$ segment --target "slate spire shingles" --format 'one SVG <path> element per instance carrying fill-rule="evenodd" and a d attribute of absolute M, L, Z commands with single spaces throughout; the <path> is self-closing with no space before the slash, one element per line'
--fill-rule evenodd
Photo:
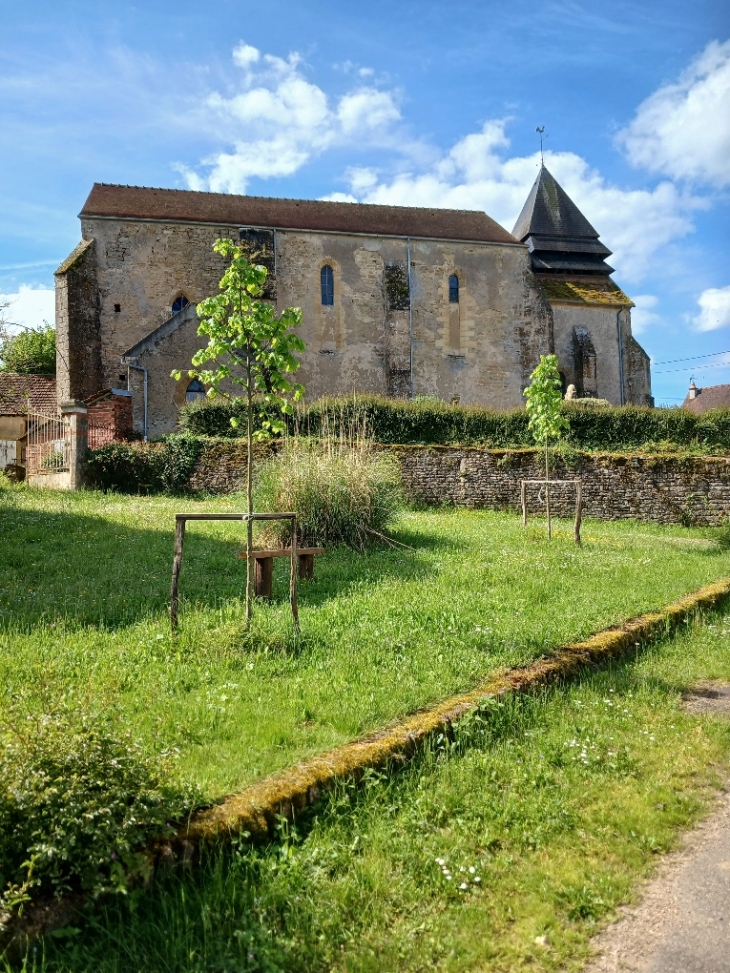
<path fill-rule="evenodd" d="M 533 270 L 540 273 L 554 273 L 609 276 L 614 270 L 604 260 L 612 252 L 600 242 L 598 233 L 546 168 L 542 166 L 513 230 L 513 235 L 530 248 Z"/>

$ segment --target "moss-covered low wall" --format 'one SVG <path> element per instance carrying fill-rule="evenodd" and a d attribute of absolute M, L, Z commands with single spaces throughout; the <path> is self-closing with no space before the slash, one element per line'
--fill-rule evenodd
<path fill-rule="evenodd" d="M 551 478 L 582 480 L 585 516 L 605 520 L 632 518 L 647 521 L 714 527 L 730 516 L 730 458 L 674 454 L 633 455 L 572 452 L 552 459 Z M 399 458 L 406 491 L 415 501 L 438 505 L 445 503 L 475 508 L 506 510 L 519 508 L 520 479 L 541 479 L 544 470 L 542 453 L 536 449 L 512 450 L 441 446 L 383 446 Z M 227 493 L 242 489 L 245 483 L 246 445 L 239 440 L 205 440 L 202 445 L 189 480 L 190 490 Z M 554 514 L 572 518 L 574 511 L 574 491 L 568 487 L 551 489 L 551 503 Z M 545 507 L 534 486 L 528 493 L 530 511 L 539 512 Z M 273 446 L 256 445 L 257 457 L 268 455 Z"/>
<path fill-rule="evenodd" d="M 730 458 L 692 455 L 633 455 L 582 453 L 574 452 L 569 458 L 557 456 L 551 461 L 551 479 L 581 479 L 585 516 L 604 520 L 635 519 L 654 522 L 713 526 L 730 516 Z M 410 495 L 423 502 L 437 504 L 447 502 L 461 506 L 492 509 L 518 509 L 521 479 L 538 479 L 544 477 L 544 455 L 536 450 L 501 451 L 472 448 L 390 446 L 400 460 L 405 488 Z M 569 487 L 552 487 L 551 506 L 556 515 L 570 517 L 574 515 L 575 491 Z M 538 487 L 528 488 L 528 510 L 535 512 L 545 509 Z"/>

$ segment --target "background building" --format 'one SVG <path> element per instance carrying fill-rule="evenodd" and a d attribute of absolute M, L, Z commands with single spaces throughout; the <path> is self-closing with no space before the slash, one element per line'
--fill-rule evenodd
<path fill-rule="evenodd" d="M 612 281 L 597 234 L 545 169 L 541 170 L 513 236 L 482 212 L 275 199 L 95 184 L 80 215 L 83 240 L 56 273 L 59 399 L 85 399 L 102 389 L 127 386 L 133 393 L 135 428 L 155 436 L 173 429 L 180 404 L 204 392 L 199 383 L 169 378 L 173 368 L 187 369 L 204 340 L 197 335 L 196 302 L 216 292 L 225 265 L 211 247 L 221 235 L 245 242 L 269 268 L 266 296 L 280 307 L 299 306 L 303 311 L 301 334 L 307 345 L 297 379 L 305 384 L 309 400 L 325 394 L 368 392 L 399 397 L 426 395 L 502 409 L 524 405 L 522 393 L 541 354 L 557 352 L 563 374 L 583 395 L 644 404 L 650 400 L 648 358 L 631 336 L 630 301 Z"/>

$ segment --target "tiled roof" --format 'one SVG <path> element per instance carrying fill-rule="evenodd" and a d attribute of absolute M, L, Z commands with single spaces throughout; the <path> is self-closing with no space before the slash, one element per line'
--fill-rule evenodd
<path fill-rule="evenodd" d="M 721 385 L 696 389 L 696 396 L 693 400 L 687 396 L 682 404 L 682 408 L 686 409 L 696 414 L 701 414 L 713 409 L 724 408 L 730 408 L 730 383 Z"/>
<path fill-rule="evenodd" d="M 57 408 L 56 378 L 51 376 L 5 373 L 0 373 L 0 415 L 9 416 L 26 415 L 29 407 L 34 410 L 55 413 Z"/>
<path fill-rule="evenodd" d="M 558 301 L 577 302 L 592 305 L 609 305 L 629 307 L 635 306 L 631 300 L 612 280 L 602 277 L 597 277 L 587 280 L 566 280 L 541 274 L 537 275 L 549 301 Z"/>
<path fill-rule="evenodd" d="M 97 183 L 93 187 L 79 216 L 208 223 L 227 225 L 416 237 L 510 244 L 518 243 L 514 237 L 482 211 L 390 206 L 326 201 L 285 199 L 101 184 Z"/>

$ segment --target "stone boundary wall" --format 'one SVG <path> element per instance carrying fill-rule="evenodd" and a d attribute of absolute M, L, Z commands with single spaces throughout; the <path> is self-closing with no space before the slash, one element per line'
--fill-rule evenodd
<path fill-rule="evenodd" d="M 629 519 L 703 526 L 717 525 L 724 518 L 730 518 L 730 458 L 697 456 L 596 454 L 578 453 L 569 467 L 560 456 L 551 460 L 551 479 L 582 479 L 585 517 L 605 520 Z M 510 451 L 451 447 L 419 447 L 391 446 L 401 463 L 404 485 L 410 496 L 430 504 L 449 502 L 459 506 L 503 510 L 519 508 L 520 479 L 538 479 L 544 476 L 543 454 L 535 449 Z M 573 488 L 552 487 L 551 506 L 556 515 L 570 518 L 574 515 L 575 497 Z M 528 512 L 544 511 L 536 486 L 528 489 Z"/>
<path fill-rule="evenodd" d="M 581 479 L 583 487 L 585 517 L 607 520 L 630 519 L 711 527 L 730 517 L 730 458 L 701 456 L 593 454 L 575 452 L 568 466 L 562 457 L 551 458 L 551 479 Z M 540 479 L 543 475 L 543 454 L 535 449 L 509 450 L 439 446 L 383 446 L 399 458 L 406 492 L 415 500 L 434 505 L 446 503 L 473 508 L 504 510 L 519 510 L 520 479 Z M 211 440 L 205 442 L 190 479 L 190 490 L 225 494 L 244 487 L 246 444 L 238 440 Z M 574 517 L 574 490 L 555 487 L 551 488 L 551 506 L 556 516 Z M 528 509 L 531 513 L 544 512 L 544 504 L 538 500 L 536 487 L 528 491 Z M 268 455 L 273 447 L 264 445 L 255 447 L 260 456 Z"/>
<path fill-rule="evenodd" d="M 206 492 L 218 494 L 225 494 L 245 490 L 246 480 L 247 445 L 244 439 L 220 440 L 204 440 L 199 455 L 195 462 L 187 487 L 194 492 Z M 274 448 L 274 444 L 254 444 L 254 460 L 260 460 L 272 454 Z"/>

